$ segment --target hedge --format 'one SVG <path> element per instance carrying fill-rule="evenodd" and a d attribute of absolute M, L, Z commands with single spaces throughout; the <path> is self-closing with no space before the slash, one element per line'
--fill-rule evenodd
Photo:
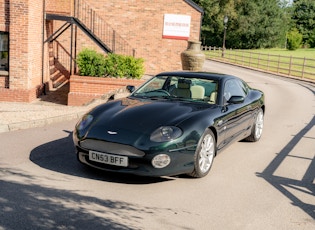
<path fill-rule="evenodd" d="M 79 75 L 84 76 L 105 77 L 109 77 L 139 79 L 143 76 L 144 72 L 144 59 L 140 58 L 136 58 L 131 56 L 127 56 L 118 54 L 114 54 L 110 53 L 106 56 L 93 50 L 85 48 L 77 56 L 76 60 L 79 70 Z"/>

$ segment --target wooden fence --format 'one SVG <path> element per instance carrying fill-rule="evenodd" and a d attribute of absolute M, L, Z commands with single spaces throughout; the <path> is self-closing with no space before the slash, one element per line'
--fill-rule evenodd
<path fill-rule="evenodd" d="M 245 66 L 253 69 L 257 69 L 265 71 L 279 74 L 287 76 L 291 76 L 306 79 L 315 80 L 315 59 L 306 58 L 302 58 L 287 56 L 267 54 L 251 51 L 241 50 L 227 49 L 222 52 L 222 48 L 214 47 L 202 46 L 201 48 L 204 52 L 207 58 L 209 59 L 232 63 L 241 66 Z"/>

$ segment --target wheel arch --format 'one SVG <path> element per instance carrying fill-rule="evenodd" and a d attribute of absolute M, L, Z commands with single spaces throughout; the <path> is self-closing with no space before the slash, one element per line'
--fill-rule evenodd
<path fill-rule="evenodd" d="M 211 126 L 207 128 L 210 130 L 211 130 L 214 135 L 216 143 L 216 147 L 215 156 L 217 155 L 217 146 L 218 138 L 217 129 L 216 131 L 215 127 Z"/>

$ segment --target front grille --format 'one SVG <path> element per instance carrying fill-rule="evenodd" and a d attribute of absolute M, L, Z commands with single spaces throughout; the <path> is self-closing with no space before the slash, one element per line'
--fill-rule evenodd
<path fill-rule="evenodd" d="M 81 147 L 88 150 L 93 150 L 106 153 L 115 154 L 125 156 L 143 157 L 145 154 L 144 152 L 138 149 L 128 145 L 121 144 L 103 141 L 98 140 L 86 139 L 88 140 L 81 141 L 80 144 Z"/>

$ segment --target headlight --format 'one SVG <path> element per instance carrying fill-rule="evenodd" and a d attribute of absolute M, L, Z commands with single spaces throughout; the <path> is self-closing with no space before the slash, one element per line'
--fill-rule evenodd
<path fill-rule="evenodd" d="M 152 165 L 156 168 L 163 168 L 167 166 L 171 161 L 170 157 L 168 155 L 164 154 L 160 154 L 156 156 L 152 159 Z"/>
<path fill-rule="evenodd" d="M 93 116 L 89 114 L 87 114 L 83 116 L 81 120 L 78 124 L 77 126 L 78 130 L 83 130 L 85 129 L 91 124 L 93 120 Z"/>
<path fill-rule="evenodd" d="M 153 132 L 150 137 L 150 140 L 156 142 L 164 142 L 173 140 L 181 136 L 182 135 L 182 131 L 178 127 L 172 126 L 162 126 Z"/>

